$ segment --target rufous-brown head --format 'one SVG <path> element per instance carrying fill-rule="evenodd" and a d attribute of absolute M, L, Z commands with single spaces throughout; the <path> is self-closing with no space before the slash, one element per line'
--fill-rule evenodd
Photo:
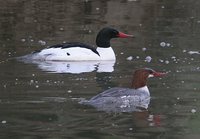
<path fill-rule="evenodd" d="M 131 87 L 135 89 L 136 89 L 146 86 L 147 82 L 147 79 L 150 77 L 161 77 L 165 75 L 166 75 L 166 73 L 160 72 L 156 72 L 155 70 L 148 68 L 141 68 L 143 69 L 138 69 L 134 72 L 133 77 L 132 83 Z"/>

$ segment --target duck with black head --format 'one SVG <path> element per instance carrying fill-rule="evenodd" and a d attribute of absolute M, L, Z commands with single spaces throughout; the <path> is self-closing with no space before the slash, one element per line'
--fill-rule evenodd
<path fill-rule="evenodd" d="M 114 60 L 116 59 L 115 54 L 111 46 L 110 41 L 113 38 L 124 38 L 133 37 L 133 35 L 129 35 L 118 31 L 115 29 L 108 27 L 104 27 L 106 28 L 101 29 L 97 35 L 96 40 L 96 42 L 97 48 L 87 44 L 78 42 L 72 42 L 54 45 L 49 47 L 42 50 L 36 51 L 31 54 L 21 57 L 17 58 L 21 60 L 26 59 L 32 60 L 49 61 L 77 61 L 106 60 Z"/>
<path fill-rule="evenodd" d="M 145 110 L 147 109 L 150 102 L 150 94 L 149 90 L 147 86 L 147 79 L 151 77 L 161 77 L 165 75 L 167 73 L 159 72 L 149 68 L 144 68 L 142 69 L 138 69 L 134 72 L 132 81 L 131 86 L 130 88 L 115 87 L 107 90 L 97 95 L 86 101 L 82 101 L 81 103 L 83 104 L 90 105 L 96 108 L 101 111 L 114 112 L 129 112 Z"/>

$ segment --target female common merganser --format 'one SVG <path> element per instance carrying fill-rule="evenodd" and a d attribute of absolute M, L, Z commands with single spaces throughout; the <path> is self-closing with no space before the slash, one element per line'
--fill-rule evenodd
<path fill-rule="evenodd" d="M 147 86 L 147 78 L 152 77 L 160 77 L 166 74 L 166 73 L 157 72 L 149 68 L 145 68 L 143 69 L 139 69 L 134 72 L 131 88 L 125 88 L 117 87 L 109 89 L 93 97 L 89 100 L 85 100 L 79 103 L 83 104 L 90 105 L 98 109 L 98 110 L 110 112 L 129 112 L 145 110 L 147 109 L 150 102 L 150 93 Z"/>
<path fill-rule="evenodd" d="M 110 45 L 110 40 L 113 38 L 122 38 L 133 37 L 133 35 L 129 35 L 118 31 L 112 28 L 106 27 L 107 28 L 103 28 L 98 34 L 96 38 L 96 42 L 97 48 L 94 47 L 83 43 L 65 43 L 51 46 L 45 49 L 38 51 L 36 51 L 31 54 L 25 56 L 20 58 L 26 58 L 34 60 L 38 60 L 55 61 L 73 61 L 92 60 L 116 60 L 114 52 Z"/>

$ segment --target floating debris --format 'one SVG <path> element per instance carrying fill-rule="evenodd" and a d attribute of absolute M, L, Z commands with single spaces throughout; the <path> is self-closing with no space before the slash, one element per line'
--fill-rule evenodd
<path fill-rule="evenodd" d="M 23 39 L 20 40 L 23 42 L 25 42 L 27 40 L 23 38 Z"/>
<path fill-rule="evenodd" d="M 72 93 L 72 90 L 69 90 L 66 92 L 71 93 Z"/>
<path fill-rule="evenodd" d="M 145 59 L 145 62 L 151 62 L 152 59 L 151 56 L 147 56 Z"/>
<path fill-rule="evenodd" d="M 65 29 L 62 27 L 58 30 L 63 31 Z"/>
<path fill-rule="evenodd" d="M 181 51 L 184 53 L 188 51 L 186 50 Z"/>
<path fill-rule="evenodd" d="M 133 56 L 130 56 L 126 58 L 129 62 L 130 61 L 133 59 Z"/>
<path fill-rule="evenodd" d="M 169 61 L 167 60 L 166 59 L 165 64 L 169 64 Z"/>
<path fill-rule="evenodd" d="M 192 113 L 196 113 L 196 109 L 192 109 L 191 112 Z"/>
<path fill-rule="evenodd" d="M 134 128 L 129 128 L 130 131 L 134 130 L 132 129 Z"/>
<path fill-rule="evenodd" d="M 165 47 L 166 45 L 166 43 L 165 42 L 161 42 L 160 45 L 161 47 Z"/>
<path fill-rule="evenodd" d="M 160 45 L 162 47 L 174 47 L 169 43 L 165 42 L 161 42 Z"/>
<path fill-rule="evenodd" d="M 139 59 L 141 57 L 137 56 L 136 55 L 136 59 Z"/>
<path fill-rule="evenodd" d="M 200 52 L 198 51 L 190 51 L 187 53 L 191 55 L 196 54 L 200 54 Z"/>
<path fill-rule="evenodd" d="M 169 47 L 172 45 L 170 43 L 166 43 L 166 46 Z"/>
<path fill-rule="evenodd" d="M 148 49 L 146 48 L 142 48 L 142 51 L 146 51 Z"/>
<path fill-rule="evenodd" d="M 6 124 L 8 122 L 4 120 L 0 122 L 3 124 Z"/>
<path fill-rule="evenodd" d="M 46 42 L 42 40 L 39 40 L 38 43 L 42 45 L 46 45 Z"/>
<path fill-rule="evenodd" d="M 165 60 L 159 59 L 159 60 L 162 64 L 164 61 Z"/>

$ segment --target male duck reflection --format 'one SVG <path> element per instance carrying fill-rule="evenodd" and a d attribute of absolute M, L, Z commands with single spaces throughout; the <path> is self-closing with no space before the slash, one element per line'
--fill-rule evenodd
<path fill-rule="evenodd" d="M 54 73 L 67 73 L 78 74 L 88 72 L 94 72 L 92 71 L 101 72 L 112 72 L 114 71 L 114 67 L 115 61 L 89 61 L 91 62 L 85 61 L 58 61 L 32 61 L 31 63 L 37 64 L 38 68 L 44 71 Z"/>
<path fill-rule="evenodd" d="M 50 61 L 75 61 L 90 60 L 114 60 L 116 59 L 115 54 L 112 48 L 111 49 L 110 40 L 113 38 L 122 38 L 133 37 L 133 35 L 129 35 L 118 31 L 112 28 L 111 28 L 108 27 L 101 29 L 96 38 L 96 42 L 97 48 L 94 47 L 83 43 L 65 43 L 51 46 L 45 49 L 38 51 L 36 51 L 31 54 L 25 56 L 20 58 L 22 58 L 35 60 Z"/>
<path fill-rule="evenodd" d="M 152 77 L 160 77 L 166 74 L 167 73 L 157 72 L 154 70 L 147 68 L 143 68 L 145 69 L 139 69 L 134 72 L 131 88 L 123 88 L 117 87 L 109 89 L 93 97 L 89 100 L 84 100 L 79 103 L 83 104 L 90 105 L 98 109 L 99 110 L 109 112 L 128 112 L 139 111 L 147 109 L 150 102 L 150 93 L 147 86 L 147 78 Z"/>

